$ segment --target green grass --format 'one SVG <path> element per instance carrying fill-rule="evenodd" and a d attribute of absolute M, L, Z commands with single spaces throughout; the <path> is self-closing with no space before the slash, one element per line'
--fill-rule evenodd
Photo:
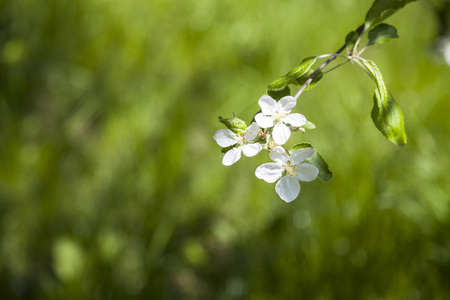
<path fill-rule="evenodd" d="M 303 183 L 299 198 L 288 205 L 276 195 L 274 186 L 256 178 L 253 170 L 270 159 L 266 152 L 252 158 L 244 157 L 230 168 L 221 165 L 222 153 L 212 137 L 222 126 L 217 117 L 230 117 L 233 112 L 249 122 L 258 108 L 257 102 L 269 83 L 299 64 L 304 57 L 334 52 L 341 46 L 347 33 L 361 24 L 372 1 L 173 1 L 162 0 L 146 1 L 5 1 L 0 4 L 0 242 L 0 294 L 6 299 L 442 299 L 450 298 L 450 221 L 449 96 L 448 81 L 450 70 L 430 49 L 436 34 L 436 19 L 426 3 L 414 2 L 386 21 L 397 27 L 400 38 L 365 51 L 364 57 L 376 61 L 390 90 L 404 112 L 408 143 L 403 149 L 390 144 L 375 128 L 370 118 L 374 83 L 357 65 L 348 64 L 326 75 L 317 87 L 304 93 L 295 109 L 317 125 L 316 129 L 292 135 L 287 148 L 298 142 L 310 142 L 326 159 L 334 175 L 334 181 Z"/>

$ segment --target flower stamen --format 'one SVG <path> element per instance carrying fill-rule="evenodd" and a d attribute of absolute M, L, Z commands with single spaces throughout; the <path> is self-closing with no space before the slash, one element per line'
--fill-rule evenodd
<path fill-rule="evenodd" d="M 296 165 L 291 165 L 290 162 L 287 162 L 285 166 L 284 164 L 284 169 L 288 175 L 294 178 L 297 176 L 298 172 L 296 168 Z"/>
<path fill-rule="evenodd" d="M 274 117 L 275 122 L 278 123 L 282 122 L 282 118 L 283 120 L 288 114 L 285 112 L 281 112 L 277 111 Z"/>

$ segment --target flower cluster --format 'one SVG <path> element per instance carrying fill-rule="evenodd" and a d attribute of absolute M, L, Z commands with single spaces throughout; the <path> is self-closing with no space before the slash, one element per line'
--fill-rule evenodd
<path fill-rule="evenodd" d="M 302 114 L 296 113 L 290 113 L 296 104 L 296 99 L 291 96 L 285 96 L 278 101 L 267 95 L 263 95 L 258 102 L 262 112 L 255 114 L 254 121 L 249 126 L 243 121 L 236 118 L 225 119 L 219 118 L 229 129 L 219 129 L 213 136 L 219 146 L 223 147 L 225 154 L 222 161 L 225 166 L 230 166 L 239 160 L 242 153 L 248 157 L 256 156 L 263 148 L 270 152 L 269 156 L 274 162 L 264 164 L 258 167 L 255 172 L 256 177 L 270 183 L 278 182 L 274 188 L 282 200 L 290 202 L 296 199 L 300 192 L 300 181 L 312 181 L 318 177 L 319 169 L 313 165 L 304 161 L 314 156 L 314 149 L 310 147 L 301 147 L 289 153 L 282 147 L 288 140 L 292 131 L 304 130 L 308 122 Z"/>

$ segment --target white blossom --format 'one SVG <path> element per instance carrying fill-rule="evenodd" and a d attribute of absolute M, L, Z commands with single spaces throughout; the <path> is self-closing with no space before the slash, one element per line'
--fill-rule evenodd
<path fill-rule="evenodd" d="M 289 128 L 286 124 L 296 127 L 300 127 L 306 124 L 307 120 L 302 114 L 296 113 L 290 113 L 296 104 L 296 99 L 291 96 L 285 96 L 278 101 L 267 95 L 263 95 L 258 102 L 262 112 L 256 115 L 255 118 L 256 123 L 262 128 L 267 128 L 274 127 L 272 133 L 273 139 L 278 145 L 282 145 L 286 143 L 290 136 L 291 132 Z"/>
<path fill-rule="evenodd" d="M 310 157 L 314 154 L 314 148 L 304 148 L 296 150 L 289 156 L 281 146 L 276 146 L 270 153 L 270 158 L 275 162 L 271 163 L 266 163 L 258 167 L 255 172 L 256 177 L 270 183 L 278 181 L 274 189 L 283 201 L 290 202 L 296 199 L 300 192 L 300 184 L 298 180 L 308 182 L 317 178 L 319 171 L 316 167 L 308 163 L 302 162 L 306 159 Z"/>
<path fill-rule="evenodd" d="M 258 136 L 259 128 L 256 123 L 252 123 L 244 132 L 243 135 L 236 134 L 228 129 L 220 129 L 214 134 L 214 138 L 218 144 L 222 147 L 228 147 L 233 145 L 237 145 L 228 151 L 224 155 L 222 162 L 225 166 L 229 166 L 233 164 L 239 160 L 242 152 L 246 157 L 251 157 L 257 155 L 261 151 L 262 147 L 260 143 L 249 143 L 253 140 Z"/>

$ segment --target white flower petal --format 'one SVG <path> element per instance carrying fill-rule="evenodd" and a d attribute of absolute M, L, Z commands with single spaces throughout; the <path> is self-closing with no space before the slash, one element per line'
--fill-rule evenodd
<path fill-rule="evenodd" d="M 294 97 L 290 96 L 285 96 L 279 100 L 279 102 L 283 111 L 283 112 L 290 113 L 295 106 L 296 104 L 296 100 Z"/>
<path fill-rule="evenodd" d="M 286 143 L 287 142 L 289 138 L 291 133 L 289 127 L 284 124 L 280 123 L 279 123 L 275 125 L 272 133 L 273 137 L 273 139 L 278 145 L 282 145 Z"/>
<path fill-rule="evenodd" d="M 253 144 L 242 145 L 242 151 L 245 156 L 250 157 L 257 155 L 262 149 L 262 148 L 261 144 L 257 143 L 253 143 Z"/>
<path fill-rule="evenodd" d="M 229 166 L 233 164 L 239 160 L 241 156 L 242 148 L 241 150 L 239 146 L 238 148 L 233 148 L 226 152 L 223 158 L 222 162 L 225 166 Z"/>
<path fill-rule="evenodd" d="M 278 180 L 282 175 L 283 168 L 280 164 L 274 163 L 265 163 L 257 168 L 255 171 L 255 174 L 257 178 L 262 179 L 269 183 L 272 183 Z"/>
<path fill-rule="evenodd" d="M 249 127 L 248 126 L 244 133 L 244 137 L 245 141 L 249 141 L 253 140 L 257 137 L 259 129 L 258 125 L 257 124 L 253 122 Z"/>
<path fill-rule="evenodd" d="M 283 112 L 284 111 L 280 102 L 278 100 L 277 102 L 276 111 L 279 112 Z"/>
<path fill-rule="evenodd" d="M 275 189 L 277 193 L 283 201 L 290 202 L 296 199 L 300 192 L 300 185 L 297 179 L 292 177 L 288 175 L 283 176 L 278 182 L 275 187 Z"/>
<path fill-rule="evenodd" d="M 259 106 L 260 106 L 262 111 L 266 116 L 275 115 L 277 110 L 277 102 L 271 97 L 267 95 L 263 95 L 258 101 Z"/>
<path fill-rule="evenodd" d="M 294 165 L 300 164 L 302 162 L 306 159 L 310 157 L 314 154 L 314 149 L 312 148 L 303 148 L 295 151 L 291 154 L 290 159 L 291 164 Z"/>
<path fill-rule="evenodd" d="M 297 173 L 298 171 L 297 177 L 299 180 L 308 182 L 314 180 L 318 177 L 319 171 L 316 167 L 308 163 L 302 163 L 296 167 Z"/>
<path fill-rule="evenodd" d="M 307 122 L 306 118 L 301 114 L 297 113 L 293 113 L 286 116 L 283 120 L 283 122 L 291 125 L 292 126 L 299 127 L 305 125 Z"/>
<path fill-rule="evenodd" d="M 284 148 L 280 146 L 276 146 L 271 150 L 269 155 L 272 160 L 281 165 L 285 165 L 289 159 L 289 157 Z"/>
<path fill-rule="evenodd" d="M 228 129 L 218 129 L 214 135 L 214 138 L 219 145 L 219 146 L 224 147 L 228 147 L 237 143 L 237 137 L 235 133 Z"/>
<path fill-rule="evenodd" d="M 259 114 L 255 115 L 255 120 L 258 126 L 262 128 L 268 128 L 273 127 L 274 123 L 273 119 L 271 117 L 267 116 L 266 116 L 262 113 L 257 113 Z"/>

